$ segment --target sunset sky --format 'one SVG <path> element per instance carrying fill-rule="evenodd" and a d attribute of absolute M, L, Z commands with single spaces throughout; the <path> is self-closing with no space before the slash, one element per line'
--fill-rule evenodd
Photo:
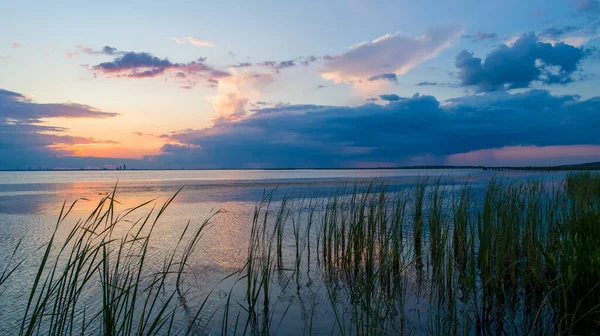
<path fill-rule="evenodd" d="M 461 1 L 161 1 L 23 1 L 3 2 L 0 19 L 0 169 L 57 168 L 113 168 L 124 163 L 133 168 L 184 168 L 381 167 L 409 165 L 548 165 L 600 161 L 600 4 L 599 0 Z"/>

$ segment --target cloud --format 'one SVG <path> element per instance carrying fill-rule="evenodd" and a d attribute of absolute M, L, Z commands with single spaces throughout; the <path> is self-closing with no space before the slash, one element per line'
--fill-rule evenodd
<path fill-rule="evenodd" d="M 590 54 L 587 49 L 574 47 L 563 43 L 557 43 L 553 45 L 549 43 L 540 42 L 535 34 L 529 33 L 520 36 L 511 46 L 501 45 L 486 56 L 485 61 L 464 50 L 456 56 L 455 63 L 462 86 L 474 87 L 479 92 L 486 92 L 505 89 L 528 88 L 534 81 L 549 85 L 554 84 L 566 84 L 573 81 L 572 76 L 577 69 L 581 60 Z"/>
<path fill-rule="evenodd" d="M 117 113 L 103 112 L 91 106 L 69 102 L 67 103 L 36 103 L 30 98 L 22 94 L 2 89 L 0 89 L 0 117 L 4 118 L 5 122 L 10 119 L 12 124 L 31 123 L 36 123 L 48 118 L 107 118 L 117 116 Z"/>
<path fill-rule="evenodd" d="M 263 87 L 272 81 L 268 74 L 257 75 L 250 72 L 229 77 L 225 81 L 239 80 L 225 84 L 221 95 L 232 93 L 235 101 L 247 100 L 231 110 L 240 115 L 220 118 L 210 127 L 198 130 L 188 129 L 160 136 L 168 142 L 161 148 L 162 154 L 149 157 L 145 160 L 126 162 L 128 166 L 143 167 L 225 167 L 236 168 L 257 165 L 264 167 L 348 167 L 391 166 L 424 162 L 428 164 L 516 164 L 565 163 L 590 160 L 600 155 L 600 139 L 597 134 L 600 123 L 596 113 L 600 108 L 600 97 L 584 100 L 574 95 L 557 96 L 543 90 L 532 90 L 512 94 L 502 91 L 451 99 L 441 102 L 431 96 L 394 97 L 384 105 L 370 104 L 355 106 L 285 105 L 258 109 L 252 115 L 245 112 L 247 101 L 254 101 L 253 106 L 264 106 L 268 103 L 254 99 L 252 91 L 244 91 L 244 87 Z M 126 163 L 110 159 L 74 158 L 74 148 L 114 143 L 109 141 L 67 135 L 66 129 L 37 123 L 50 118 L 107 118 L 116 116 L 79 103 L 49 104 L 37 103 L 24 94 L 0 89 L 0 169 L 32 166 L 57 167 L 101 166 L 107 163 Z"/>
<path fill-rule="evenodd" d="M 398 33 L 384 35 L 372 41 L 363 42 L 352 47 L 346 52 L 335 57 L 329 56 L 323 56 L 325 62 L 321 70 L 322 76 L 337 83 L 350 83 L 357 84 L 384 73 L 392 73 L 398 75 L 402 75 L 418 65 L 437 56 L 440 52 L 448 47 L 452 41 L 460 35 L 462 29 L 456 25 L 429 30 L 421 36 L 411 37 Z"/>
<path fill-rule="evenodd" d="M 580 27 L 574 26 L 562 26 L 560 27 L 551 27 L 546 29 L 539 33 L 539 37 L 557 38 L 567 34 L 575 32 L 580 30 Z"/>
<path fill-rule="evenodd" d="M 246 106 L 250 100 L 255 101 L 259 99 L 262 90 L 274 82 L 274 77 L 268 73 L 261 73 L 239 69 L 232 69 L 231 76 L 226 77 L 219 81 L 217 89 L 219 93 L 211 98 L 213 106 L 218 116 L 216 122 L 238 120 L 246 117 L 247 113 Z"/>
<path fill-rule="evenodd" d="M 420 82 L 415 85 L 418 86 L 435 86 L 439 84 L 437 82 L 433 82 L 423 81 L 424 82 Z"/>
<path fill-rule="evenodd" d="M 386 80 L 392 82 L 397 83 L 397 75 L 393 73 L 385 73 L 383 74 L 382 74 L 369 78 L 369 81 Z"/>
<path fill-rule="evenodd" d="M 214 44 L 208 41 L 196 38 L 197 37 L 187 37 L 187 40 L 192 44 L 198 46 L 213 47 L 214 45 Z"/>
<path fill-rule="evenodd" d="M 66 55 L 67 58 L 71 58 L 80 54 L 81 53 L 92 55 L 105 55 L 112 56 L 123 55 L 127 52 L 121 51 L 116 48 L 109 46 L 108 45 L 99 50 L 95 50 L 89 47 L 86 47 L 82 45 L 78 45 L 74 48 L 77 50 L 71 52 L 67 52 Z"/>
<path fill-rule="evenodd" d="M 166 58 L 162 59 L 146 52 L 125 52 L 120 56 L 109 62 L 104 62 L 91 67 L 92 71 L 97 75 L 103 75 L 109 77 L 140 78 L 149 78 L 167 75 L 171 76 L 183 84 L 185 88 L 190 88 L 196 85 L 199 80 L 203 79 L 211 85 L 223 78 L 230 76 L 228 72 L 217 69 L 204 63 L 207 58 L 198 58 L 197 60 L 186 63 L 173 63 Z"/>
<path fill-rule="evenodd" d="M 180 44 L 184 44 L 187 42 L 183 39 L 182 39 L 174 37 L 170 37 L 170 39 L 174 41 L 175 43 Z"/>
<path fill-rule="evenodd" d="M 117 55 L 124 54 L 124 52 L 120 51 L 113 47 L 108 46 L 104 46 L 102 50 L 101 51 L 102 54 L 111 55 Z"/>
<path fill-rule="evenodd" d="M 201 147 L 196 145 L 184 144 L 185 145 L 179 144 L 167 143 L 162 146 L 161 149 L 162 152 L 171 153 L 181 153 L 190 152 L 191 150 L 200 148 Z"/>
<path fill-rule="evenodd" d="M 289 60 L 285 61 L 281 61 L 279 62 L 273 61 L 268 61 L 257 63 L 255 64 L 259 66 L 268 68 L 272 70 L 277 73 L 282 69 L 288 68 L 296 66 L 296 64 L 294 60 Z"/>
<path fill-rule="evenodd" d="M 186 130 L 168 135 L 169 142 L 186 148 L 165 148 L 163 154 L 153 158 L 158 161 L 189 166 L 212 164 L 218 167 L 243 167 L 250 163 L 259 163 L 265 167 L 345 167 L 386 162 L 392 165 L 401 165 L 427 158 L 428 162 L 444 163 L 454 155 L 491 149 L 520 146 L 552 147 L 559 146 L 600 145 L 597 129 L 600 125 L 597 112 L 600 108 L 600 97 L 584 100 L 577 96 L 555 96 L 544 90 L 532 90 L 521 93 L 496 92 L 439 102 L 434 97 L 418 95 L 393 101 L 385 105 L 368 104 L 354 107 L 342 106 L 293 105 L 262 109 L 237 121 L 223 120 L 211 127 L 198 130 Z M 537 162 L 544 162 L 548 157 L 540 157 Z"/>
<path fill-rule="evenodd" d="M 266 61 L 254 63 L 248 62 L 244 62 L 236 64 L 230 65 L 229 67 L 233 68 L 254 67 L 252 66 L 267 68 L 271 70 L 276 73 L 280 73 L 280 70 L 295 67 L 301 65 L 306 67 L 319 60 L 319 57 L 313 56 L 308 56 L 306 57 L 296 57 L 298 58 L 282 61 Z"/>
<path fill-rule="evenodd" d="M 158 136 L 152 133 L 138 132 L 131 132 L 131 134 L 141 137 L 158 137 Z"/>
<path fill-rule="evenodd" d="M 308 66 L 315 62 L 319 60 L 319 58 L 315 56 L 311 55 L 312 56 L 302 57 L 301 57 L 296 60 L 302 64 L 302 65 L 307 66 Z"/>
<path fill-rule="evenodd" d="M 241 62 L 243 63 L 233 64 L 235 65 L 230 65 L 230 67 L 236 68 L 249 67 L 253 66 L 253 63 L 247 62 Z"/>
<path fill-rule="evenodd" d="M 23 45 L 19 43 L 14 42 L 10 44 L 12 45 L 11 46 L 14 48 L 21 48 Z"/>
<path fill-rule="evenodd" d="M 183 63 L 172 62 L 166 58 L 160 58 L 146 52 L 125 52 L 111 61 L 98 64 L 90 67 L 94 74 L 115 78 L 134 78 L 132 79 L 163 77 L 170 78 L 181 84 L 183 89 L 191 89 L 200 81 L 204 81 L 208 87 L 217 88 L 218 94 L 210 98 L 217 113 L 217 120 L 237 120 L 246 116 L 248 102 L 259 99 L 262 89 L 271 84 L 275 79 L 271 72 L 260 72 L 253 66 L 266 67 L 277 73 L 282 69 L 300 65 L 307 66 L 319 59 L 313 56 L 301 57 L 291 60 L 278 62 L 248 63 L 241 63 L 229 66 L 227 70 L 220 70 L 205 63 L 206 58 L 199 58 L 194 61 Z"/>
<path fill-rule="evenodd" d="M 56 156 L 73 155 L 72 146 L 92 144 L 114 144 L 114 141 L 67 135 L 65 128 L 51 126 L 41 123 L 49 119 L 60 118 L 87 118 L 98 119 L 116 117 L 117 113 L 104 112 L 90 106 L 76 103 L 38 103 L 29 97 L 23 94 L 6 90 L 0 88 L 0 169 L 12 169 L 22 165 L 45 165 L 51 162 L 56 163 Z"/>
<path fill-rule="evenodd" d="M 380 98 L 381 99 L 385 101 L 397 101 L 401 99 L 401 97 L 395 94 L 384 94 L 379 96 Z"/>
<path fill-rule="evenodd" d="M 571 25 L 557 26 L 550 27 L 540 32 L 539 37 L 544 42 L 554 43 L 563 42 L 578 47 L 582 46 L 591 40 L 600 37 L 600 1 L 596 0 L 576 0 L 571 2 L 575 4 L 575 11 L 570 15 L 574 20 Z"/>
<path fill-rule="evenodd" d="M 214 47 L 214 44 L 206 40 L 203 40 L 196 37 L 190 36 L 186 37 L 180 38 L 173 37 L 169 38 L 178 44 L 184 44 L 187 42 L 186 41 L 193 45 L 207 47 Z"/>
<path fill-rule="evenodd" d="M 478 31 L 471 35 L 462 35 L 461 37 L 469 40 L 472 42 L 479 42 L 487 40 L 495 41 L 499 39 L 499 37 L 497 33 L 487 33 Z"/>
<path fill-rule="evenodd" d="M 594 39 L 600 36 L 600 18 L 596 21 L 590 22 L 575 26 L 571 25 L 563 26 L 554 26 L 546 29 L 539 33 L 538 37 L 543 42 L 554 44 L 562 42 L 577 47 L 579 47 L 587 43 L 589 40 Z"/>
<path fill-rule="evenodd" d="M 161 59 L 145 52 L 139 53 L 131 52 L 125 54 L 121 57 L 115 59 L 114 61 L 101 63 L 93 67 L 95 71 L 106 74 L 119 76 L 132 77 L 154 77 L 175 66 L 167 59 Z"/>

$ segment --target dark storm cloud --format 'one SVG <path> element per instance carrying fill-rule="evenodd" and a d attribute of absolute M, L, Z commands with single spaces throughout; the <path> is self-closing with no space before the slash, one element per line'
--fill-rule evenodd
<path fill-rule="evenodd" d="M 564 43 L 557 43 L 553 45 L 549 43 L 540 42 L 535 34 L 529 33 L 520 36 L 512 46 L 502 45 L 494 50 L 483 60 L 464 50 L 456 56 L 455 63 L 461 85 L 473 87 L 479 92 L 486 92 L 504 89 L 528 88 L 532 82 L 536 81 L 546 84 L 565 84 L 573 81 L 572 74 L 576 71 L 581 60 L 588 55 L 589 51 L 583 48 L 577 48 Z"/>
<path fill-rule="evenodd" d="M 329 167 L 352 166 L 362 162 L 392 162 L 401 164 L 413 157 L 426 154 L 438 157 L 484 149 L 521 145 L 550 146 L 559 145 L 600 144 L 597 132 L 600 122 L 596 112 L 600 109 L 600 97 L 582 101 L 578 96 L 555 96 L 544 90 L 531 90 L 523 93 L 511 94 L 500 92 L 454 99 L 441 103 L 431 96 L 416 95 L 383 105 L 369 104 L 353 107 L 337 106 L 295 105 L 263 109 L 237 122 L 223 122 L 210 128 L 172 133 L 167 137 L 184 148 L 164 147 L 165 154 L 157 156 L 155 160 L 183 164 L 213 164 L 219 167 L 239 167 L 258 162 L 267 167 Z"/>
<path fill-rule="evenodd" d="M 385 73 L 383 74 L 377 75 L 369 78 L 369 81 L 386 80 L 392 82 L 397 82 L 397 75 L 394 73 Z"/>

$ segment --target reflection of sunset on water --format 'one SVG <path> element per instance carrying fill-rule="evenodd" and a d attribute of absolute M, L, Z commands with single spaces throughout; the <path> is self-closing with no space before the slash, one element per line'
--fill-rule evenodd
<path fill-rule="evenodd" d="M 220 212 L 212 218 L 198 252 L 198 260 L 189 266 L 201 275 L 207 268 L 227 272 L 243 264 L 244 246 L 247 242 L 249 226 L 254 205 L 252 202 L 224 202 L 208 201 L 198 202 L 197 196 L 198 190 L 188 190 L 184 187 L 162 215 L 154 229 L 153 243 L 150 247 L 149 254 L 158 261 L 164 258 L 163 254 L 175 245 L 186 225 L 190 222 L 190 228 L 196 227 L 213 214 Z M 115 187 L 102 183 L 76 182 L 61 185 L 49 194 L 36 195 L 39 202 L 31 202 L 35 207 L 29 207 L 28 211 L 36 213 L 50 220 L 56 220 L 64 201 L 67 209 L 75 202 L 64 226 L 65 232 L 79 219 L 85 218 L 97 208 L 100 201 L 112 193 Z M 125 184 L 117 187 L 114 202 L 115 218 L 126 215 L 114 231 L 117 236 L 129 230 L 131 225 L 151 213 L 149 220 L 153 220 L 164 203 L 178 191 L 177 187 L 146 186 L 135 184 Z M 128 214 L 131 209 L 147 202 L 149 203 Z M 108 207 L 109 199 L 105 205 L 104 210 Z"/>
<path fill-rule="evenodd" d="M 56 172 L 10 173 L 12 177 L 0 186 L 0 218 L 6 223 L 0 230 L 5 230 L 11 241 L 27 236 L 38 237 L 34 242 L 40 243 L 50 235 L 64 201 L 67 207 L 77 201 L 64 224 L 63 233 L 82 218 L 86 218 L 97 206 L 99 201 L 111 194 L 117 185 L 114 207 L 116 216 L 122 216 L 130 209 L 146 202 L 151 202 L 127 215 L 114 231 L 116 235 L 125 234 L 136 221 L 152 212 L 149 220 L 153 220 L 161 206 L 181 188 L 181 191 L 163 214 L 157 223 L 149 250 L 150 262 L 156 266 L 160 265 L 168 251 L 174 247 L 188 222 L 191 229 L 199 227 L 210 215 L 220 212 L 212 218 L 193 261 L 189 266 L 198 279 L 209 277 L 209 282 L 238 268 L 245 262 L 250 226 L 255 205 L 269 192 L 277 189 L 273 199 L 275 205 L 286 195 L 317 197 L 316 190 L 330 194 L 355 183 L 367 183 L 372 180 L 373 170 L 356 171 L 154 171 L 98 172 Z M 438 177 L 451 176 L 454 182 L 481 183 L 489 178 L 489 174 L 478 171 L 464 171 L 454 172 L 433 170 L 428 172 Z M 391 184 L 402 185 L 413 183 L 422 172 L 414 171 L 389 170 L 376 172 L 387 176 L 386 181 Z M 510 172 L 511 177 L 530 176 L 534 173 Z M 27 174 L 34 183 L 24 183 L 20 179 L 22 174 Z M 336 179 L 330 178 L 334 173 L 345 177 Z M 314 176 L 309 181 L 305 176 Z M 547 178 L 552 178 L 552 174 L 546 174 Z M 356 181 L 355 176 L 363 177 Z"/>

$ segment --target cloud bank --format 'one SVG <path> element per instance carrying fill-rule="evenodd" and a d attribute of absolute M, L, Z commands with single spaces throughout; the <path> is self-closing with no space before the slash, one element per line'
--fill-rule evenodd
<path fill-rule="evenodd" d="M 457 158 L 477 155 L 484 150 L 522 147 L 533 148 L 551 148 L 555 146 L 590 146 L 586 158 L 600 158 L 600 138 L 596 135 L 600 122 L 596 112 L 600 109 L 600 97 L 582 101 L 578 96 L 555 96 L 544 90 L 532 90 L 514 94 L 499 92 L 453 99 L 441 103 L 432 96 L 392 97 L 386 105 L 369 104 L 353 107 L 340 106 L 294 105 L 262 109 L 238 121 L 223 121 L 211 127 L 199 130 L 186 130 L 165 135 L 171 144 L 162 148 L 164 154 L 153 158 L 160 162 L 170 162 L 192 167 L 211 165 L 215 167 L 352 167 L 379 164 L 400 165 L 414 162 L 415 158 L 428 157 L 428 164 L 446 164 L 451 158 L 456 165 Z"/>
<path fill-rule="evenodd" d="M 59 157 L 76 154 L 66 149 L 75 145 L 82 145 L 106 143 L 115 143 L 109 140 L 99 140 L 91 138 L 67 135 L 68 129 L 39 124 L 44 120 L 56 118 L 91 118 L 95 119 L 116 117 L 117 113 L 104 112 L 87 105 L 72 103 L 37 103 L 30 98 L 20 93 L 0 89 L 0 169 L 14 169 L 18 167 L 36 166 L 61 166 Z"/>

